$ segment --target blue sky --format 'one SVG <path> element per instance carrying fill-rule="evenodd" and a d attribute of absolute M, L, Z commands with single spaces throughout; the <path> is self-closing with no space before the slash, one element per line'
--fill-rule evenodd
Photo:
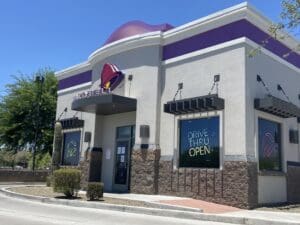
<path fill-rule="evenodd" d="M 86 60 L 91 53 L 102 45 L 112 32 L 120 25 L 131 20 L 141 20 L 151 24 L 169 23 L 175 26 L 178 26 L 214 12 L 234 5 L 245 1 L 239 0 L 150 0 L 146 1 L 140 0 L 38 0 L 0 0 L 0 94 L 4 94 L 5 84 L 13 82 L 11 75 L 26 74 L 32 74 L 40 68 L 49 67 L 58 70 L 68 67 Z M 281 7 L 280 0 L 250 0 L 249 2 L 268 17 L 274 21 L 278 21 Z"/>

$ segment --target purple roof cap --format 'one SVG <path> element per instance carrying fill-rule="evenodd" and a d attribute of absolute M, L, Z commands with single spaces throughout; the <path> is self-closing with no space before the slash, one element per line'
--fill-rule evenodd
<path fill-rule="evenodd" d="M 104 44 L 105 45 L 121 39 L 139 34 L 142 34 L 155 31 L 164 31 L 162 32 L 175 28 L 171 25 L 166 23 L 157 25 L 152 25 L 144 23 L 145 22 L 134 20 L 136 21 L 131 21 L 126 23 L 122 25 L 111 34 Z"/>

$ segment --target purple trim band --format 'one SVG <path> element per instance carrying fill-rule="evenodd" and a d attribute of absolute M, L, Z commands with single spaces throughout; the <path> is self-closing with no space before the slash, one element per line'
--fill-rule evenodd
<path fill-rule="evenodd" d="M 265 49 L 267 49 L 281 58 L 287 61 L 300 69 L 300 55 L 294 52 L 282 43 L 274 38 L 269 38 L 268 39 L 269 35 L 261 30 L 257 27 L 248 21 L 243 19 L 205 32 L 177 42 L 166 45 L 163 48 L 163 60 L 165 60 L 179 56 L 188 53 L 233 40 L 242 37 L 246 37 L 260 45 L 266 40 L 269 40 L 264 46 Z M 290 53 L 288 56 L 284 57 L 286 53 Z"/>
<path fill-rule="evenodd" d="M 163 60 L 169 59 L 202 49 L 229 41 L 242 37 L 246 37 L 260 45 L 266 40 L 269 40 L 264 46 L 265 49 L 267 49 L 276 55 L 297 67 L 300 68 L 300 55 L 295 52 L 291 52 L 289 48 L 279 41 L 273 38 L 269 38 L 269 35 L 248 21 L 243 19 L 199 34 L 180 41 L 163 46 Z M 90 70 L 61 80 L 60 80 L 58 85 L 58 89 L 60 90 L 84 83 L 92 81 L 92 71 Z M 285 58 L 284 56 L 288 53 L 289 53 Z"/>
<path fill-rule="evenodd" d="M 58 90 L 66 89 L 67 88 L 77 85 L 92 81 L 92 71 L 90 70 L 67 78 L 60 80 L 59 79 L 58 86 Z"/>

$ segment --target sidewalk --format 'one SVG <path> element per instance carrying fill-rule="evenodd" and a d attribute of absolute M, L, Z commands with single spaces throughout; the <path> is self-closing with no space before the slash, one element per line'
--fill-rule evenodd
<path fill-rule="evenodd" d="M 105 193 L 104 195 L 108 197 L 117 198 L 122 198 L 132 200 L 145 201 L 147 202 L 160 203 L 177 206 L 186 207 L 197 209 L 202 209 L 203 213 L 212 214 L 217 214 L 225 216 L 240 218 L 250 218 L 253 220 L 264 220 L 273 221 L 274 223 L 278 221 L 282 222 L 291 223 L 295 223 L 300 224 L 300 213 L 275 212 L 255 210 L 245 210 L 237 208 L 205 201 L 188 198 L 177 197 L 175 196 L 154 195 L 132 194 L 125 194 Z"/>
<path fill-rule="evenodd" d="M 131 194 L 131 193 L 122 194 L 110 193 L 104 193 L 104 196 L 114 198 L 120 198 L 132 200 L 142 201 L 169 205 L 199 209 L 203 210 L 204 213 L 224 213 L 229 212 L 242 211 L 242 209 L 237 208 L 219 204 L 188 198 L 178 197 L 174 196 L 156 195 Z"/>
<path fill-rule="evenodd" d="M 289 223 L 293 223 L 300 224 L 300 213 L 277 212 L 255 210 L 241 210 L 243 211 L 225 213 L 221 214 L 223 215 L 235 217 L 241 217 L 250 219 L 276 221 L 284 222 Z"/>

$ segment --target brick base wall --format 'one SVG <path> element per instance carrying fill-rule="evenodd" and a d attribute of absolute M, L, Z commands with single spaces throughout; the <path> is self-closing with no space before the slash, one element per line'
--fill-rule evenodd
<path fill-rule="evenodd" d="M 257 170 L 256 163 L 231 161 L 224 163 L 224 170 L 217 169 L 181 168 L 173 170 L 172 161 L 160 161 L 159 166 L 159 189 L 158 194 L 167 194 L 181 196 L 191 197 L 195 198 L 233 206 L 241 208 L 252 208 L 257 206 Z"/>
<path fill-rule="evenodd" d="M 81 170 L 81 179 L 80 186 L 82 190 L 86 190 L 87 189 L 87 185 L 88 183 L 90 163 L 89 160 L 83 160 L 85 161 L 81 161 L 79 165 L 79 169 Z"/>
<path fill-rule="evenodd" d="M 287 201 L 291 203 L 300 203 L 300 163 L 290 162 L 288 162 L 287 167 Z"/>
<path fill-rule="evenodd" d="M 133 150 L 131 156 L 131 172 L 130 189 L 132 193 L 151 194 L 158 194 L 158 169 L 160 153 L 160 150 Z"/>
<path fill-rule="evenodd" d="M 1 169 L 0 172 L 0 182 L 44 182 L 46 181 L 46 177 L 49 175 L 51 171 L 47 170 L 39 171 L 33 171 L 35 172 L 28 170 L 11 170 Z"/>
<path fill-rule="evenodd" d="M 79 167 L 81 171 L 81 187 L 84 191 L 87 187 L 87 185 L 89 181 L 96 182 L 101 181 L 101 171 L 102 155 L 102 151 L 98 150 L 100 151 L 90 151 L 86 152 L 86 154 L 84 160 L 80 162 Z"/>
<path fill-rule="evenodd" d="M 228 161 L 224 163 L 224 170 L 214 169 L 185 168 L 173 169 L 172 161 L 168 161 L 160 160 L 160 150 L 148 151 L 150 150 L 134 150 L 132 154 L 131 163 L 131 192 L 135 193 L 150 194 L 155 194 L 174 195 L 184 197 L 190 197 L 233 206 L 241 208 L 251 208 L 256 207 L 258 203 L 257 176 L 257 164 L 253 162 L 233 161 Z"/>

